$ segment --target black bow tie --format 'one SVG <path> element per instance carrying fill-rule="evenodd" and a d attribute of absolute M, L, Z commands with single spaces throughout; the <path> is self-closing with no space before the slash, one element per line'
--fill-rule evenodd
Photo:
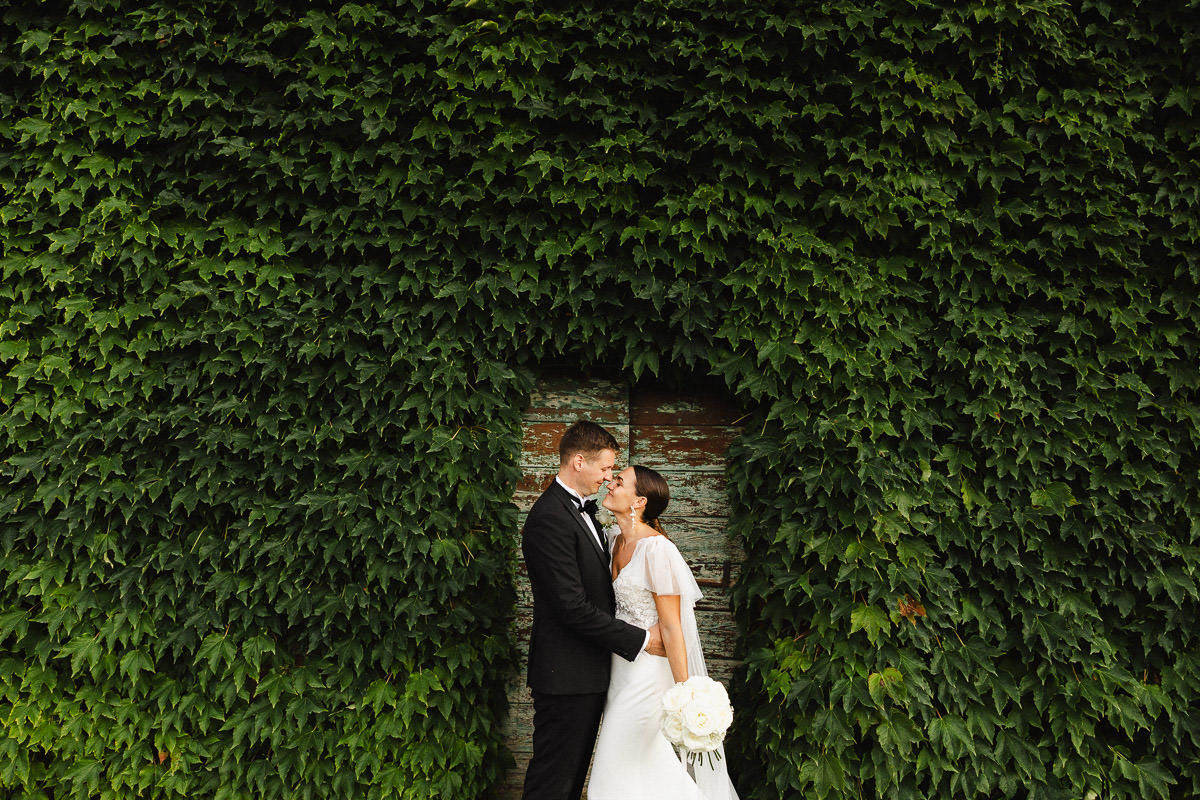
<path fill-rule="evenodd" d="M 590 515 L 594 515 L 597 511 L 598 506 L 595 499 L 590 499 L 581 502 L 581 512 Z"/>

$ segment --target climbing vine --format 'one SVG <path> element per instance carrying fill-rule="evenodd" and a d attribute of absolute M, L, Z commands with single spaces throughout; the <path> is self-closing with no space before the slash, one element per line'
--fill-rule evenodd
<path fill-rule="evenodd" d="M 503 777 L 504 686 L 516 665 L 512 617 L 520 418 L 538 365 L 554 359 L 633 377 L 712 374 L 754 412 L 731 453 L 732 529 L 749 556 L 734 596 L 744 666 L 735 677 L 734 774 L 745 797 L 1188 797 L 1199 792 L 1200 561 L 1197 56 L 1196 4 L 929 3 L 449 2 L 314 5 L 97 1 L 10 4 L 0 14 L 0 762 L 0 786 L 15 797 L 481 797 Z"/>

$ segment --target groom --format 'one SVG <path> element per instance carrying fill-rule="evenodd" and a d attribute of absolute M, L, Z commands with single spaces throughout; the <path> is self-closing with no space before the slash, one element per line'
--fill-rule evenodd
<path fill-rule="evenodd" d="M 584 502 L 611 480 L 618 443 L 601 425 L 581 420 L 570 426 L 559 442 L 560 468 L 557 476 L 531 508 L 522 531 L 522 548 L 533 593 L 533 623 L 529 647 L 528 680 L 534 703 L 533 755 L 524 778 L 524 800 L 577 800 L 581 795 L 607 692 L 612 652 L 631 662 L 643 648 L 656 655 L 665 655 L 657 625 L 648 631 L 616 619 L 607 543 L 595 515 L 595 500 Z"/>

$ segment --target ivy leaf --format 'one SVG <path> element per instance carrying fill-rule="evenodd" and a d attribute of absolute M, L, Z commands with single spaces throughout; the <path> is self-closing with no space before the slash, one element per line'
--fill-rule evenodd
<path fill-rule="evenodd" d="M 53 35 L 50 31 L 30 30 L 24 32 L 19 38 L 21 45 L 21 54 L 23 55 L 29 50 L 36 47 L 39 54 L 44 53 L 49 46 Z"/>
<path fill-rule="evenodd" d="M 811 782 L 818 797 L 824 798 L 844 789 L 846 784 L 846 770 L 841 758 L 834 752 L 826 751 L 806 760 L 800 771 L 801 780 Z"/>
<path fill-rule="evenodd" d="M 217 661 L 224 661 L 228 664 L 232 664 L 237 650 L 225 634 L 213 633 L 205 637 L 198 648 L 196 655 L 197 659 L 208 659 L 208 669 L 215 673 Z"/>
<path fill-rule="evenodd" d="M 890 628 L 891 621 L 887 613 L 875 606 L 863 604 L 851 612 L 851 634 L 860 630 L 866 632 L 871 644 L 876 644 L 882 633 Z"/>
<path fill-rule="evenodd" d="M 960 758 L 967 754 L 973 757 L 977 756 L 974 741 L 963 718 L 950 714 L 930 720 L 928 727 L 930 741 L 936 745 L 940 746 L 954 758 Z"/>
<path fill-rule="evenodd" d="M 134 649 L 125 654 L 119 662 L 120 673 L 128 679 L 131 685 L 136 686 L 141 677 L 142 672 L 153 673 L 154 665 L 148 655 L 140 649 Z"/>
<path fill-rule="evenodd" d="M 70 657 L 72 676 L 76 675 L 82 669 L 85 662 L 94 671 L 105 651 L 98 635 L 83 633 L 72 638 L 62 649 L 62 654 Z"/>
<path fill-rule="evenodd" d="M 1059 482 L 1053 482 L 1030 494 L 1030 504 L 1035 507 L 1044 507 L 1056 514 L 1060 515 L 1069 507 L 1079 504 L 1066 484 Z"/>
<path fill-rule="evenodd" d="M 1167 800 L 1170 795 L 1170 786 L 1177 783 L 1177 779 L 1157 761 L 1150 759 L 1144 759 L 1134 765 L 1126 759 L 1118 757 L 1118 761 L 1121 772 L 1125 777 L 1137 780 L 1140 796 L 1146 798 L 1153 796 L 1158 796 Z"/>
<path fill-rule="evenodd" d="M 30 611 L 19 607 L 6 610 L 0 614 L 0 642 L 11 634 L 15 634 L 18 639 L 23 638 L 28 628 Z"/>
<path fill-rule="evenodd" d="M 907 691 L 902 674 L 896 669 L 892 667 L 887 667 L 882 672 L 868 674 L 868 688 L 870 696 L 877 706 L 883 705 L 885 697 L 894 701 L 903 700 Z"/>
<path fill-rule="evenodd" d="M 262 657 L 266 654 L 275 654 L 275 642 L 266 636 L 258 635 L 249 638 L 243 642 L 241 647 L 243 657 L 252 670 L 252 674 L 257 676 L 261 671 Z"/>

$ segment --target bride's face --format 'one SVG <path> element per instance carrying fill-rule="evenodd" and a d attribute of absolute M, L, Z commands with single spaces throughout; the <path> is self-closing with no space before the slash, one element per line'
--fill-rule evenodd
<path fill-rule="evenodd" d="M 644 498 L 640 498 L 636 495 L 635 486 L 635 473 L 633 467 L 629 467 L 613 477 L 603 501 L 602 505 L 614 513 L 628 515 L 632 507 L 644 505 Z"/>

